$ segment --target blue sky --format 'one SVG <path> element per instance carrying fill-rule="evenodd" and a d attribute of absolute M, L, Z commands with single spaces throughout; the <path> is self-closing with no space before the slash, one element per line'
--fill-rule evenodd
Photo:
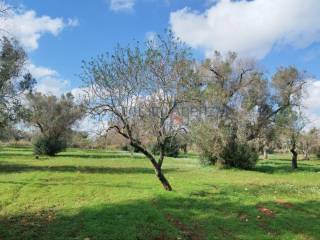
<path fill-rule="evenodd" d="M 81 61 L 97 55 L 103 52 L 110 51 L 117 43 L 126 44 L 136 40 L 145 40 L 148 32 L 162 32 L 168 27 L 170 12 L 184 7 L 186 2 L 190 6 L 198 9 L 202 9 L 206 6 L 205 2 L 199 5 L 199 0 L 189 1 L 177 1 L 170 3 L 160 0 L 149 0 L 139 1 L 135 4 L 134 9 L 121 10 L 115 11 L 111 9 L 108 1 L 104 0 L 84 1 L 85 0 L 77 1 L 77 5 L 73 0 L 62 1 L 52 0 L 43 0 L 41 1 L 31 0 L 19 1 L 7 1 L 16 6 L 22 4 L 26 10 L 35 10 L 38 16 L 46 15 L 52 18 L 61 18 L 65 19 L 72 18 L 79 20 L 79 25 L 76 27 L 65 29 L 56 37 L 49 34 L 44 34 L 39 41 L 39 48 L 29 52 L 29 56 L 34 64 L 52 68 L 58 72 L 64 78 L 70 80 L 72 88 L 80 84 L 77 75 L 80 71 Z"/>
<path fill-rule="evenodd" d="M 130 0 L 40 0 L 6 0 L 6 4 L 16 7 L 9 18 L 7 26 L 26 48 L 30 59 L 30 70 L 38 78 L 40 91 L 50 91 L 55 94 L 59 94 L 65 91 L 80 87 L 81 83 L 77 75 L 81 72 L 80 68 L 82 60 L 86 60 L 99 54 L 111 50 L 117 43 L 126 44 L 136 40 L 143 41 L 153 32 L 161 33 L 167 28 L 172 28 L 175 34 L 192 47 L 197 58 L 209 56 L 212 51 L 217 50 L 224 52 L 231 50 L 237 51 L 242 56 L 255 57 L 271 74 L 278 66 L 295 65 L 302 70 L 306 70 L 312 77 L 310 92 L 306 104 L 310 109 L 308 113 L 316 123 L 320 125 L 320 82 L 316 79 L 320 79 L 320 0 L 255 0 L 251 1 L 239 0 Z"/>

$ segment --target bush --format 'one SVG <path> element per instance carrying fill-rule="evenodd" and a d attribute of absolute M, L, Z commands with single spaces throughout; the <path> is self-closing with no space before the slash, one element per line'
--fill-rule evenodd
<path fill-rule="evenodd" d="M 230 145 L 226 146 L 222 154 L 221 158 L 222 164 L 228 167 L 233 167 L 243 169 L 252 169 L 256 164 L 258 160 L 259 156 L 259 154 L 257 150 L 253 147 L 246 143 L 236 143 L 238 142 L 234 143 L 233 147 L 230 147 Z"/>
<path fill-rule="evenodd" d="M 175 158 L 179 156 L 180 150 L 181 147 L 177 138 L 175 137 L 171 137 L 165 142 L 164 147 L 164 155 L 170 157 L 175 157 Z M 160 147 L 158 144 L 154 144 L 152 145 L 151 146 L 151 150 L 153 154 L 160 154 Z"/>
<path fill-rule="evenodd" d="M 213 126 L 211 122 L 203 122 L 192 127 L 193 139 L 197 146 L 200 153 L 200 162 L 205 165 L 212 164 L 218 165 L 222 167 L 233 167 L 243 169 L 249 169 L 253 168 L 256 164 L 259 156 L 258 152 L 258 148 L 254 147 L 254 142 L 249 143 L 242 137 L 241 133 L 229 126 L 225 127 L 219 127 Z"/>
<path fill-rule="evenodd" d="M 212 165 L 216 164 L 217 160 L 217 157 L 211 152 L 206 149 L 200 149 L 200 158 L 199 158 L 201 166 L 202 165 Z"/>
<path fill-rule="evenodd" d="M 122 151 L 126 151 L 131 152 L 138 153 L 139 151 L 137 148 L 133 147 L 129 144 L 128 144 L 121 146 L 120 150 L 121 149 Z"/>
<path fill-rule="evenodd" d="M 54 156 L 58 153 L 66 149 L 67 145 L 67 143 L 65 139 L 59 139 L 42 136 L 37 138 L 36 138 L 34 142 L 33 143 L 33 148 L 34 154 L 39 155 L 45 155 Z"/>
<path fill-rule="evenodd" d="M 234 143 L 232 147 L 230 144 L 222 146 L 222 150 L 220 153 L 209 151 L 202 149 L 200 159 L 201 164 L 206 165 L 215 164 L 224 167 L 231 167 L 243 169 L 252 169 L 256 164 L 258 160 L 259 155 L 257 150 L 247 144 L 243 143 Z"/>

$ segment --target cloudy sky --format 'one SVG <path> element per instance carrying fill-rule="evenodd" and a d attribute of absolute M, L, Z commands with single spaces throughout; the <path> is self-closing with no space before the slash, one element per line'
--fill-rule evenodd
<path fill-rule="evenodd" d="M 156 32 L 162 32 L 167 28 L 171 28 L 175 34 L 192 47 L 197 58 L 201 59 L 216 50 L 224 52 L 231 50 L 239 53 L 240 55 L 254 57 L 271 73 L 279 66 L 295 65 L 302 70 L 306 70 L 312 77 L 309 86 L 309 95 L 305 102 L 307 113 L 311 120 L 312 124 L 320 126 L 320 69 L 320 0 L 314 0 L 167 0 L 94 0 L 90 1 L 58 0 L 7 0 L 5 3 L 13 7 L 5 22 L 1 22 L 0 27 L 8 29 L 21 43 L 29 53 L 29 68 L 38 81 L 38 90 L 44 92 L 50 92 L 57 95 L 82 86 L 77 75 L 81 72 L 81 61 L 110 50 L 118 43 L 123 44 L 130 43 L 133 39 L 142 41 L 150 37 Z"/>

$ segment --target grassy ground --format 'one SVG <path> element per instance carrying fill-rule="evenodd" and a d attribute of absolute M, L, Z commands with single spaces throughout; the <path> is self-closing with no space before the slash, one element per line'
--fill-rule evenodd
<path fill-rule="evenodd" d="M 299 171 L 291 171 L 288 156 L 274 154 L 270 160 L 260 162 L 254 171 L 220 170 L 213 167 L 200 167 L 195 156 L 189 156 L 189 158 L 167 159 L 164 165 L 166 175 L 174 188 L 174 192 L 165 192 L 155 177 L 148 161 L 139 154 L 132 155 L 122 152 L 114 152 L 70 150 L 54 158 L 42 158 L 38 160 L 33 157 L 30 149 L 16 149 L 5 148 L 0 151 L 0 240 L 23 239 L 80 239 L 84 240 L 105 239 L 147 240 L 176 239 L 196 240 L 205 239 L 288 239 L 315 240 L 320 239 L 320 161 L 299 161 Z"/>

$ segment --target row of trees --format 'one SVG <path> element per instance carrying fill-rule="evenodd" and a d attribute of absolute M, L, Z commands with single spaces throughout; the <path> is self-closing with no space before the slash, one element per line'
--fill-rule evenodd
<path fill-rule="evenodd" d="M 34 139 L 35 153 L 53 155 L 65 148 L 72 134 L 72 126 L 88 113 L 97 119 L 108 120 L 108 126 L 104 134 L 115 133 L 124 138 L 133 149 L 144 154 L 149 160 L 154 168 L 156 174 L 166 190 L 172 189 L 162 170 L 165 156 L 176 155 L 182 144 L 177 144 L 178 138 L 195 144 L 202 157 L 203 162 L 213 164 L 218 163 L 224 166 L 248 169 L 253 168 L 257 162 L 259 149 L 266 151 L 279 139 L 284 139 L 292 154 L 292 167 L 297 169 L 297 146 L 301 143 L 306 158 L 313 147 L 310 140 L 319 136 L 315 133 L 303 142 L 299 141 L 304 124 L 301 112 L 303 92 L 306 81 L 305 73 L 299 71 L 294 67 L 279 68 L 273 76 L 268 77 L 254 60 L 241 59 L 234 53 L 223 55 L 217 52 L 212 57 L 201 62 L 194 60 L 190 50 L 169 32 L 164 37 L 159 36 L 142 44 L 138 43 L 133 47 L 116 47 L 112 53 L 99 56 L 83 63 L 81 78 L 85 84 L 86 99 L 78 103 L 70 93 L 59 98 L 38 93 L 32 89 L 36 81 L 23 68 L 26 58 L 26 54 L 16 41 L 3 38 L 1 46 L 0 90 L 1 106 L 0 127 L 7 128 L 22 119 L 38 129 L 38 134 Z M 77 138 L 84 140 L 80 133 Z"/>

